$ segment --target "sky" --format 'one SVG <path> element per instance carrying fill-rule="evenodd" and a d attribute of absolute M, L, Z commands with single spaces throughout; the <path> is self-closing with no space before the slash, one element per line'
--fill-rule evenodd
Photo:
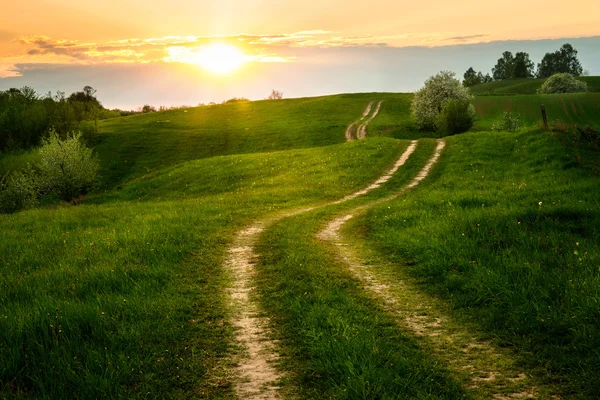
<path fill-rule="evenodd" d="M 274 0 L 159 1 L 153 0 L 104 1 L 78 0 L 24 0 L 4 3 L 0 15 L 0 91 L 13 87 L 31 86 L 41 93 L 63 91 L 68 94 L 89 85 L 97 89 L 97 96 L 105 107 L 133 109 L 145 104 L 170 106 L 217 102 L 233 97 L 265 98 L 273 88 L 282 91 L 285 97 L 300 97 L 344 92 L 411 91 L 418 89 L 427 77 L 442 70 L 451 70 L 461 76 L 469 66 L 488 73 L 503 51 L 527 51 L 535 63 L 539 62 L 545 53 L 557 50 L 564 43 L 571 43 L 579 52 L 579 59 L 591 75 L 600 75 L 600 3 L 594 0 L 581 0 L 574 8 L 556 0 L 504 1 L 500 5 L 495 2 L 430 0 L 426 2 L 409 2 L 394 0 L 310 0 L 296 1 Z M 207 59 L 229 58 L 226 53 L 205 51 L 215 43 L 235 49 L 240 66 L 227 73 L 216 73 L 207 68 Z"/>

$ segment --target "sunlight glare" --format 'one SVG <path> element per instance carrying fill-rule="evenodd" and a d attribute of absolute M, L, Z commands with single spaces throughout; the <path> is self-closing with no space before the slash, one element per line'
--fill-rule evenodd
<path fill-rule="evenodd" d="M 225 74 L 230 73 L 242 66 L 247 61 L 247 57 L 239 48 L 223 43 L 214 43 L 198 50 L 193 57 L 194 59 L 194 63 L 211 72 L 217 74 Z"/>

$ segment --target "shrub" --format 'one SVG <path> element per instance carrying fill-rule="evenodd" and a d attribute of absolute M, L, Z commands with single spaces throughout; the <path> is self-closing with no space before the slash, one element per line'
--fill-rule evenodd
<path fill-rule="evenodd" d="M 445 102 L 440 113 L 437 118 L 436 123 L 436 131 L 445 132 L 448 134 L 456 134 L 464 132 L 470 129 L 473 125 L 475 114 L 474 106 L 468 100 L 464 99 L 458 100 L 452 99 Z"/>
<path fill-rule="evenodd" d="M 23 171 L 14 171 L 6 175 L 0 179 L 0 213 L 12 213 L 24 209 L 33 207 L 37 202 L 38 193 L 37 190 L 37 183 L 34 174 L 30 167 Z"/>
<path fill-rule="evenodd" d="M 230 99 L 229 99 L 223 102 L 223 104 L 235 103 L 240 102 L 249 102 L 250 100 L 244 97 L 235 97 Z"/>
<path fill-rule="evenodd" d="M 425 82 L 424 87 L 416 92 L 412 104 L 412 114 L 416 121 L 418 127 L 423 130 L 435 130 L 437 119 L 442 110 L 445 103 L 451 99 L 469 101 L 472 97 L 468 89 L 462 86 L 459 80 L 454 78 L 455 74 L 448 71 L 443 71 L 431 77 Z"/>
<path fill-rule="evenodd" d="M 98 172 L 99 165 L 91 150 L 84 145 L 81 140 L 81 132 L 67 134 L 66 139 L 62 140 L 55 131 L 51 130 L 48 137 L 43 140 L 43 145 L 39 151 L 40 161 L 38 165 L 40 176 L 39 186 L 42 193 L 53 193 L 63 200 L 68 201 L 79 195 L 87 193 L 91 188 Z"/>
<path fill-rule="evenodd" d="M 495 121 L 492 125 L 492 130 L 497 131 L 517 131 L 522 128 L 522 123 L 521 118 L 519 114 L 514 114 L 511 112 L 506 112 L 505 110 L 499 120 Z"/>
<path fill-rule="evenodd" d="M 582 81 L 577 80 L 574 76 L 568 73 L 558 73 L 553 75 L 546 80 L 538 91 L 538 93 L 544 94 L 561 93 L 566 93 L 587 92 L 587 83 Z"/>
<path fill-rule="evenodd" d="M 273 89 L 272 90 L 272 91 L 268 98 L 270 100 L 278 100 L 283 98 L 283 92 Z"/>

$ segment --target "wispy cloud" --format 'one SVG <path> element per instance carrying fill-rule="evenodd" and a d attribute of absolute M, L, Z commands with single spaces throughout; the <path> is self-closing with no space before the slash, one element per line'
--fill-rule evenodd
<path fill-rule="evenodd" d="M 179 62 L 178 58 L 172 55 L 177 52 L 192 52 L 197 51 L 207 44 L 218 41 L 233 44 L 241 48 L 247 54 L 249 62 L 288 62 L 296 59 L 295 49 L 345 47 L 392 47 L 421 46 L 432 47 L 441 45 L 474 43 L 485 38 L 486 34 L 460 36 L 453 32 L 422 32 L 386 35 L 343 36 L 336 32 L 324 30 L 312 30 L 281 34 L 242 34 L 226 36 L 168 36 L 152 38 L 129 38 L 98 43 L 64 39 L 57 39 L 42 35 L 17 37 L 14 41 L 19 44 L 19 53 L 0 57 L 0 77 L 15 76 L 18 72 L 13 66 L 17 64 L 29 63 L 94 65 L 98 64 L 119 63 Z"/>

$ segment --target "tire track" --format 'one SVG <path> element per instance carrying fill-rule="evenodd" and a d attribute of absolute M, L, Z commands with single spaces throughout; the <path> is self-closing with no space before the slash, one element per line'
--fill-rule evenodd
<path fill-rule="evenodd" d="M 351 272 L 362 284 L 365 291 L 382 305 L 384 309 L 396 319 L 401 328 L 411 333 L 437 356 L 442 359 L 452 357 L 447 367 L 452 370 L 460 381 L 465 382 L 465 388 L 476 398 L 489 398 L 490 392 L 495 399 L 525 399 L 536 398 L 539 389 L 529 382 L 529 378 L 513 365 L 514 361 L 506 352 L 479 338 L 471 331 L 464 326 L 457 330 L 458 324 L 436 306 L 436 300 L 422 293 L 417 287 L 394 276 L 379 265 L 368 265 L 362 262 L 350 243 L 341 236 L 340 230 L 345 223 L 359 213 L 375 205 L 400 196 L 417 185 L 427 177 L 432 167 L 437 162 L 444 147 L 444 142 L 439 140 L 433 156 L 414 179 L 395 194 L 355 208 L 349 213 L 333 220 L 316 236 L 334 245 L 335 253 Z"/>
<path fill-rule="evenodd" d="M 380 100 L 374 112 L 369 119 L 362 124 L 358 127 L 356 137 L 360 140 L 365 138 L 367 133 L 367 126 L 378 114 L 380 110 L 381 104 L 384 102 Z"/>
<path fill-rule="evenodd" d="M 357 136 L 357 125 L 361 125 L 359 124 L 370 114 L 374 101 L 371 101 L 367 106 L 362 115 L 361 118 L 356 121 L 355 121 L 347 127 L 345 134 L 346 141 L 350 141 L 354 140 Z"/>
<path fill-rule="evenodd" d="M 256 297 L 255 270 L 254 266 L 258 257 L 255 248 L 262 232 L 271 225 L 289 217 L 333 204 L 338 204 L 363 195 L 379 187 L 390 179 L 395 172 L 406 162 L 417 146 L 417 140 L 412 142 L 390 169 L 367 187 L 335 202 L 329 202 L 315 207 L 296 210 L 262 219 L 237 233 L 231 246 L 228 250 L 228 255 L 224 264 L 233 280 L 228 290 L 230 299 L 229 305 L 232 312 L 232 324 L 236 329 L 236 340 L 242 351 L 235 356 L 234 381 L 234 388 L 239 398 L 254 400 L 281 399 L 276 383 L 284 376 L 274 365 L 279 358 L 269 327 L 269 319 L 261 315 L 261 311 Z M 365 111 L 366 116 L 372 105 L 370 104 Z"/>

